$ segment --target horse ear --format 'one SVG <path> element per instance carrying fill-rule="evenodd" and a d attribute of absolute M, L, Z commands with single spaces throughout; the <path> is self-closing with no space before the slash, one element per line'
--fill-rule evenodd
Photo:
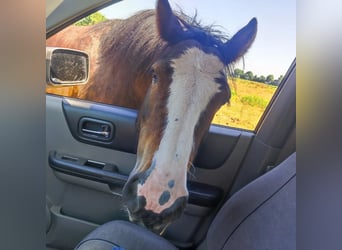
<path fill-rule="evenodd" d="M 257 31 L 257 19 L 253 18 L 246 26 L 241 29 L 228 41 L 226 43 L 224 47 L 225 58 L 226 60 L 226 64 L 228 64 L 235 61 L 239 58 L 245 54 L 252 44 L 255 38 Z"/>
<path fill-rule="evenodd" d="M 160 37 L 164 40 L 168 42 L 172 42 L 173 40 L 177 40 L 184 32 L 181 25 L 178 20 L 178 19 L 173 13 L 170 5 L 168 1 L 169 0 L 158 0 L 157 3 L 156 13 L 157 21 L 157 26 Z"/>

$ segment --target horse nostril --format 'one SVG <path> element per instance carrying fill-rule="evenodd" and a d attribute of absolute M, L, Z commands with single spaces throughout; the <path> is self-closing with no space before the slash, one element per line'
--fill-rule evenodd
<path fill-rule="evenodd" d="M 129 179 L 126 183 L 123 189 L 123 202 L 128 209 L 130 213 L 135 213 L 142 209 L 146 205 L 146 201 L 145 197 L 141 196 L 137 197 L 137 187 L 140 180 L 141 174 L 136 174 L 129 178 Z"/>
<path fill-rule="evenodd" d="M 188 197 L 186 196 L 182 196 L 184 197 L 179 197 L 173 204 L 172 206 L 166 209 L 160 213 L 158 214 L 151 211 L 147 211 L 143 209 L 140 213 L 140 220 L 145 227 L 154 232 L 158 234 L 162 234 L 169 225 L 176 220 L 181 216 L 187 203 Z"/>
<path fill-rule="evenodd" d="M 123 189 L 123 198 L 126 198 L 131 196 L 135 194 L 136 194 L 137 188 L 138 179 L 133 176 L 131 179 L 130 177 L 124 186 Z"/>

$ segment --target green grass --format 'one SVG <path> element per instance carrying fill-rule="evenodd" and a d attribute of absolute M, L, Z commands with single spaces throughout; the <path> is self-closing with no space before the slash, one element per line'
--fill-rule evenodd
<path fill-rule="evenodd" d="M 264 98 L 258 96 L 254 96 L 255 95 L 251 96 L 244 96 L 239 100 L 244 104 L 245 104 L 249 105 L 253 107 L 259 107 L 265 109 L 267 106 L 269 102 L 269 100 L 265 100 Z"/>
<path fill-rule="evenodd" d="M 218 112 L 214 115 L 213 123 L 226 126 L 234 127 L 251 130 L 254 130 L 259 120 L 273 95 L 277 88 L 276 86 L 269 85 L 257 82 L 250 81 L 241 79 L 229 79 L 229 83 L 231 90 L 232 96 L 229 105 L 223 105 Z"/>

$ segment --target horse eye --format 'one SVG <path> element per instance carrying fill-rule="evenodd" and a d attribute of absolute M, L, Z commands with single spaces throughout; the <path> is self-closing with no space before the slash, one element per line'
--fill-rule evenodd
<path fill-rule="evenodd" d="M 156 84 L 158 81 L 158 77 L 156 73 L 154 72 L 152 72 L 152 84 Z"/>

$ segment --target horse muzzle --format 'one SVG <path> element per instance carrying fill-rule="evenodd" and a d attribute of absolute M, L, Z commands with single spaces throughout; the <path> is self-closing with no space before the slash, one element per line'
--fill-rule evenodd
<path fill-rule="evenodd" d="M 156 212 L 146 208 L 146 201 L 147 197 L 139 195 L 137 195 L 138 184 L 144 181 L 145 177 L 144 173 L 139 173 L 134 175 L 129 179 L 124 187 L 123 192 L 123 202 L 128 211 L 130 220 L 134 223 L 141 225 L 154 232 L 160 234 L 164 231 L 166 227 L 180 217 L 187 203 L 188 196 L 182 196 L 177 198 L 171 205 L 160 212 Z"/>

